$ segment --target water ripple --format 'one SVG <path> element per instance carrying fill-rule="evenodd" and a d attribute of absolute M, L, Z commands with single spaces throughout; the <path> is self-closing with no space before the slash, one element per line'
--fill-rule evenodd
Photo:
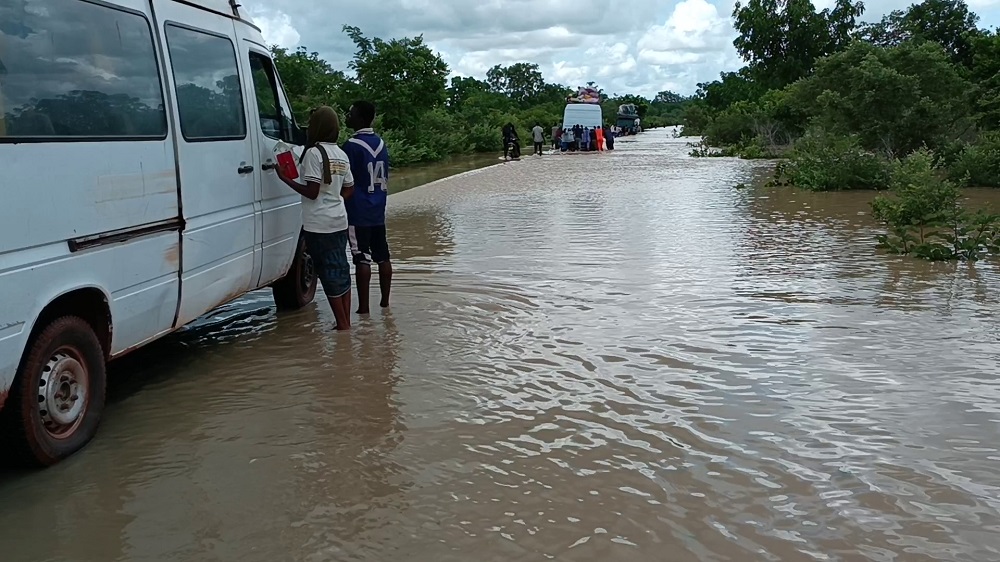
<path fill-rule="evenodd" d="M 483 169 L 391 196 L 390 235 L 397 266 L 393 309 L 358 321 L 353 335 L 336 334 L 325 302 L 291 314 L 274 314 L 266 291 L 248 296 L 119 366 L 102 434 L 82 455 L 50 471 L 0 478 L 0 541 L 15 560 L 536 560 L 1000 560 L 1000 447 L 996 443 L 1000 406 L 998 270 L 992 264 L 932 264 L 877 253 L 867 193 L 814 194 L 760 187 L 770 163 L 689 158 L 684 140 L 654 132 L 623 140 L 614 153 L 544 157 Z M 50 526 L 21 522 L 56 520 L 60 540 L 51 541 Z M 974 200 L 998 200 L 996 193 L 970 192 Z"/>

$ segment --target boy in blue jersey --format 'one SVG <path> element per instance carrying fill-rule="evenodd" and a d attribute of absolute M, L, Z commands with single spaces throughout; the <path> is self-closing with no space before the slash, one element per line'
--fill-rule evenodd
<path fill-rule="evenodd" d="M 368 314 L 372 262 L 378 264 L 381 299 L 380 306 L 384 308 L 389 306 L 392 272 L 385 222 L 389 165 L 389 153 L 384 141 L 375 133 L 372 127 L 376 113 L 374 104 L 367 101 L 357 101 L 350 107 L 345 123 L 356 132 L 343 146 L 343 151 L 347 154 L 357 187 L 353 197 L 345 202 L 349 224 L 349 238 L 356 271 L 356 282 L 359 301 L 358 314 Z"/>

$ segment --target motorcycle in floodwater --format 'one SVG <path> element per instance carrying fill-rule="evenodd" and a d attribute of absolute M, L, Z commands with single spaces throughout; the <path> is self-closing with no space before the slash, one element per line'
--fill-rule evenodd
<path fill-rule="evenodd" d="M 505 154 L 505 160 L 507 156 L 514 160 L 519 160 L 521 157 L 521 151 L 519 139 L 516 137 L 510 137 L 507 141 L 506 149 Z"/>

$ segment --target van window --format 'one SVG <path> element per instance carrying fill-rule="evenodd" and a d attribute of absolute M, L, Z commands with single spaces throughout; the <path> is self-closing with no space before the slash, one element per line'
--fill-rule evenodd
<path fill-rule="evenodd" d="M 2 0 L 0 4 L 0 142 L 29 139 L 58 141 L 87 139 L 166 138 L 166 121 L 160 77 L 149 24 L 142 15 L 79 0 Z"/>
<path fill-rule="evenodd" d="M 260 122 L 264 134 L 273 139 L 293 142 L 294 118 L 290 115 L 290 111 L 282 102 L 274 67 L 270 59 L 265 55 L 251 51 L 249 55 L 251 71 L 255 90 L 255 95 Z"/>
<path fill-rule="evenodd" d="M 232 42 L 227 38 L 173 25 L 166 25 L 166 35 L 174 79 L 182 134 L 187 141 L 231 140 L 246 138 L 245 113 L 236 56 Z"/>
<path fill-rule="evenodd" d="M 282 117 L 279 110 L 280 106 L 276 87 L 273 81 L 273 71 L 269 61 L 262 55 L 251 52 L 249 56 L 253 81 L 255 90 L 258 113 L 263 133 L 270 138 L 281 139 L 282 125 Z"/>

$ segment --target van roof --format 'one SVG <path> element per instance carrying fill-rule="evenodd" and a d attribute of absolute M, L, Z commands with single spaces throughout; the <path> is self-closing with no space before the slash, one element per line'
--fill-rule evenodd
<path fill-rule="evenodd" d="M 241 17 L 240 8 L 240 4 L 233 0 L 173 0 L 176 2 L 187 4 L 223 14 L 230 17 Z"/>
<path fill-rule="evenodd" d="M 173 0 L 173 1 L 199 8 L 227 17 L 243 22 L 260 32 L 260 28 L 252 22 L 245 10 L 241 9 L 242 5 L 238 0 Z"/>

